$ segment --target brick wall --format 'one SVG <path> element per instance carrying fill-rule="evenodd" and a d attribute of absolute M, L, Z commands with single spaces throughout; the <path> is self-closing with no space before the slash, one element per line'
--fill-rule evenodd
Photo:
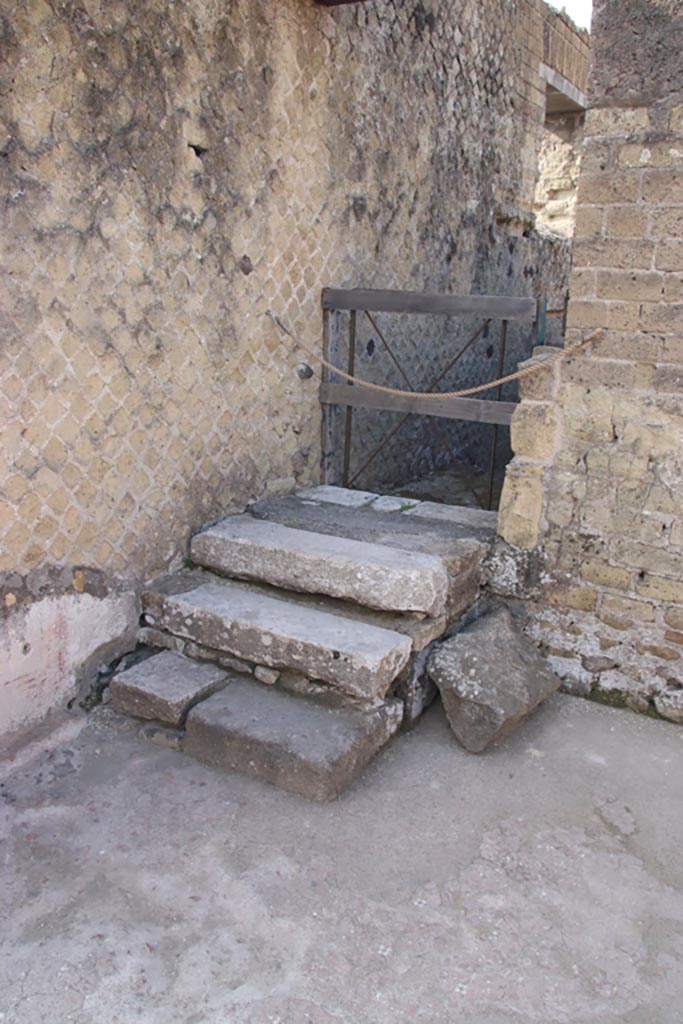
<path fill-rule="evenodd" d="M 510 548 L 501 548 L 498 588 L 529 597 L 530 632 L 543 646 L 568 688 L 683 721 L 683 142 L 683 16 L 678 5 L 637 3 L 625 8 L 612 0 L 597 3 L 593 24 L 591 96 L 581 168 L 567 341 L 571 344 L 598 326 L 606 331 L 586 350 L 528 381 L 511 430 L 516 457 L 509 470 L 503 497 L 500 531 Z M 637 38 L 641 46 L 635 70 L 631 42 Z"/>

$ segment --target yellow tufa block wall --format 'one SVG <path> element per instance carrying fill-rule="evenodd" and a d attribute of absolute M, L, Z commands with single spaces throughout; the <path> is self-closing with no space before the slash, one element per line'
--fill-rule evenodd
<path fill-rule="evenodd" d="M 639 711 L 653 709 L 677 722 L 683 719 L 683 106 L 671 86 L 682 79 L 660 60 L 680 61 L 680 49 L 668 44 L 683 27 L 680 16 L 645 14 L 652 21 L 640 30 L 644 38 L 668 40 L 657 61 L 640 60 L 646 80 L 633 83 L 629 53 L 622 55 L 627 83 L 619 96 L 620 68 L 605 67 L 607 41 L 619 27 L 617 7 L 606 3 L 594 31 L 594 108 L 588 112 L 580 178 L 567 339 L 569 345 L 599 326 L 606 331 L 590 348 L 526 381 L 511 429 L 515 456 L 504 489 L 499 528 L 502 537 L 517 551 L 517 579 L 510 585 L 510 550 L 500 557 L 507 566 L 508 586 L 529 597 L 530 632 L 542 645 L 570 690 L 627 702 Z"/>

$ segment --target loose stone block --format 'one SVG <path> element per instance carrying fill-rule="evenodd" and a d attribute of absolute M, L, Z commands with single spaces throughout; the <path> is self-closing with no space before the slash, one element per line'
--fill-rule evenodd
<path fill-rule="evenodd" d="M 322 801 L 332 799 L 345 789 L 400 727 L 403 706 L 397 701 L 389 701 L 374 711 L 327 707 L 245 680 L 235 679 L 225 689 L 194 708 L 188 716 L 183 748 L 185 752 L 218 767 L 240 771 L 307 798 Z"/>
<path fill-rule="evenodd" d="M 254 674 L 255 678 L 260 682 L 266 685 L 275 685 L 278 681 L 280 674 L 278 671 L 260 665 L 255 667 Z"/>
<path fill-rule="evenodd" d="M 481 618 L 438 647 L 428 662 L 429 675 L 439 689 L 450 725 L 461 744 L 470 752 L 480 752 L 509 733 L 541 702 L 559 688 L 560 680 L 550 670 L 531 642 L 516 628 L 508 611 L 502 608 Z"/>
<path fill-rule="evenodd" d="M 234 577 L 257 580 L 290 590 L 322 594 L 354 601 L 365 606 L 388 610 L 425 612 L 436 616 L 444 611 L 448 590 L 448 575 L 443 561 L 436 556 L 343 537 L 335 537 L 254 518 L 248 514 L 229 517 L 194 537 L 191 544 L 191 554 L 195 562 Z"/>
<path fill-rule="evenodd" d="M 155 720 L 166 725 L 181 726 L 189 709 L 226 684 L 226 672 L 215 665 L 199 663 L 172 651 L 164 651 L 113 677 L 110 684 L 111 704 L 115 710 L 138 718 Z"/>
<path fill-rule="evenodd" d="M 665 691 L 654 696 L 654 700 L 655 708 L 661 716 L 673 722 L 683 725 L 683 690 L 675 690 L 673 691 Z"/>

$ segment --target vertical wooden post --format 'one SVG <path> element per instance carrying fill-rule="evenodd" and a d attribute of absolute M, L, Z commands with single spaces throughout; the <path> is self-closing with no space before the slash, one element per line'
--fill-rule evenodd
<path fill-rule="evenodd" d="M 321 468 L 321 483 L 326 484 L 339 484 L 339 474 L 337 469 L 338 449 L 338 427 L 340 411 L 338 406 L 323 403 L 322 410 Z M 339 327 L 340 311 L 323 309 L 323 357 L 335 366 L 339 366 Z M 333 382 L 333 373 L 323 366 L 321 376 L 323 384 Z"/>
<path fill-rule="evenodd" d="M 347 405 L 346 414 L 344 447 L 342 481 L 344 487 L 348 487 L 349 483 L 353 414 L 353 408 Z M 349 334 L 348 373 L 353 376 L 355 370 L 356 332 L 356 322 L 357 314 L 355 309 L 350 312 Z M 348 382 L 352 386 L 353 382 Z"/>
<path fill-rule="evenodd" d="M 564 303 L 562 321 L 562 336 L 563 342 L 566 335 L 567 326 L 568 308 L 570 296 L 569 290 L 566 290 L 564 298 Z"/>
<path fill-rule="evenodd" d="M 547 327 L 547 308 L 548 304 L 547 295 L 542 295 L 538 301 L 538 311 L 537 315 L 538 321 L 538 331 L 537 344 L 543 347 L 546 343 Z"/>
<path fill-rule="evenodd" d="M 494 423 L 489 465 L 487 508 L 491 510 L 493 506 L 494 478 L 498 433 L 498 425 Z M 497 377 L 499 378 L 503 376 L 506 346 L 506 340 L 508 321 L 503 319 L 501 326 L 498 367 Z M 500 400 L 503 386 L 499 384 L 496 390 L 496 401 Z"/>

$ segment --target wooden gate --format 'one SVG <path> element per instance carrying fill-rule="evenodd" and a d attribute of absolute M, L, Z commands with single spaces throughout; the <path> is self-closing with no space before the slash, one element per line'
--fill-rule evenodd
<path fill-rule="evenodd" d="M 492 507 L 497 436 L 499 426 L 509 426 L 516 403 L 500 400 L 501 386 L 494 389 L 495 399 L 461 398 L 432 399 L 419 394 L 384 394 L 350 383 L 339 382 L 332 371 L 324 370 L 320 393 L 323 410 L 323 479 L 325 483 L 339 483 L 349 487 L 386 446 L 410 416 L 416 414 L 455 420 L 467 420 L 492 425 L 492 441 L 489 462 L 488 507 Z M 356 331 L 358 314 L 367 317 L 406 384 L 406 391 L 411 391 L 409 379 L 372 313 L 393 313 L 474 317 L 482 322 L 440 373 L 430 381 L 426 390 L 433 391 L 479 337 L 493 324 L 498 324 L 499 341 L 497 378 L 503 376 L 508 322 L 513 321 L 529 324 L 531 344 L 542 343 L 545 323 L 545 302 L 527 298 L 475 295 L 466 296 L 362 289 L 343 290 L 327 288 L 322 291 L 323 326 L 323 355 L 327 361 L 353 375 L 356 363 Z M 352 478 L 350 474 L 351 433 L 353 426 L 353 411 L 358 408 L 404 413 L 402 419 L 383 439 Z M 341 312 L 349 313 L 347 367 L 340 364 Z M 338 467 L 340 423 L 339 418 L 344 409 L 342 465 Z"/>

